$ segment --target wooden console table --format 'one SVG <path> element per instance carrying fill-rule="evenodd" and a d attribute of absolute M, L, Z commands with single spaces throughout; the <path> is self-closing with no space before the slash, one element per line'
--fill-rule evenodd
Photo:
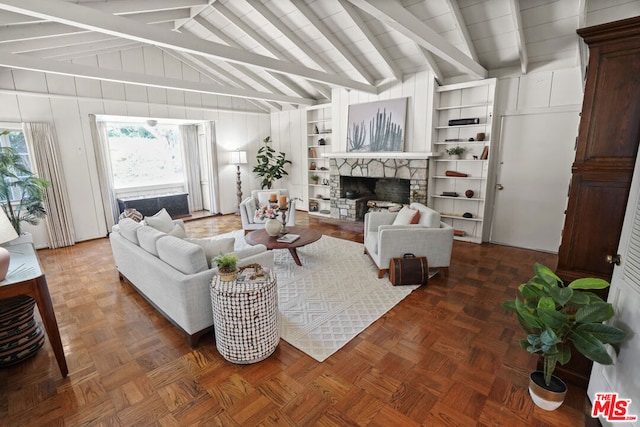
<path fill-rule="evenodd" d="M 7 276 L 0 284 L 0 300 L 21 295 L 28 295 L 35 300 L 61 373 L 64 378 L 69 374 L 57 323 L 45 276 L 41 268 L 35 249 L 31 243 L 5 246 L 10 253 L 10 264 Z"/>

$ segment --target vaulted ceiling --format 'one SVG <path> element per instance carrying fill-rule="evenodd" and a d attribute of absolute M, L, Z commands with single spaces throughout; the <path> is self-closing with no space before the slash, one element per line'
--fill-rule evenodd
<path fill-rule="evenodd" d="M 578 40 L 576 30 L 584 21 L 587 0 L 184 0 L 0 0 L 0 66 L 86 78 L 245 98 L 262 110 L 271 111 L 326 102 L 331 98 L 331 88 L 339 87 L 373 93 L 419 71 L 431 69 L 440 82 L 486 78 L 498 70 L 511 69 L 526 73 L 532 64 L 562 61 L 575 65 L 578 60 Z M 150 45 L 178 59 L 207 77 L 208 81 L 192 82 L 135 72 L 81 65 L 73 60 L 86 56 L 125 50 Z"/>

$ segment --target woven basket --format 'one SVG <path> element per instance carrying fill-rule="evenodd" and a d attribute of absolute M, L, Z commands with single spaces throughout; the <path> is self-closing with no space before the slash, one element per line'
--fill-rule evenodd
<path fill-rule="evenodd" d="M 276 276 L 271 270 L 265 279 L 256 281 L 222 281 L 220 276 L 214 276 L 210 287 L 213 312 L 215 337 L 217 349 L 226 360 L 239 364 L 246 364 L 258 362 L 267 358 L 274 352 L 280 340 L 278 302 Z"/>
<path fill-rule="evenodd" d="M 218 270 L 218 277 L 219 275 L 221 281 L 226 282 L 235 281 L 237 277 L 238 269 L 231 271 L 226 271 Z"/>

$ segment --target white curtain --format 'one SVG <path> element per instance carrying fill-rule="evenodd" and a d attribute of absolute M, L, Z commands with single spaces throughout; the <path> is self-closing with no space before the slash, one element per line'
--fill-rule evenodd
<path fill-rule="evenodd" d="M 99 183 L 103 205 L 105 218 L 108 232 L 118 222 L 119 210 L 113 184 L 111 168 L 111 161 L 108 146 L 108 138 L 106 122 L 98 122 L 95 115 L 89 114 L 93 142 L 96 159 Z"/>
<path fill-rule="evenodd" d="M 207 122 L 203 124 L 205 129 L 206 153 L 200 153 L 206 156 L 208 166 L 206 171 L 203 172 L 208 175 L 209 189 L 209 197 L 211 205 L 211 213 L 220 213 L 219 187 L 217 145 L 216 139 L 215 124 L 214 122 Z"/>
<path fill-rule="evenodd" d="M 180 125 L 179 132 L 182 143 L 183 162 L 185 166 L 185 174 L 188 197 L 188 202 L 190 211 L 199 211 L 203 209 L 203 202 L 201 185 L 200 166 L 198 154 L 198 138 L 196 125 Z"/>
<path fill-rule="evenodd" d="M 33 156 L 34 168 L 40 178 L 48 180 L 52 184 L 45 191 L 46 195 L 43 205 L 47 213 L 44 220 L 48 235 L 49 248 L 54 248 L 70 246 L 76 242 L 67 190 L 61 163 L 56 133 L 49 123 L 23 123 L 23 131 L 28 145 Z"/>

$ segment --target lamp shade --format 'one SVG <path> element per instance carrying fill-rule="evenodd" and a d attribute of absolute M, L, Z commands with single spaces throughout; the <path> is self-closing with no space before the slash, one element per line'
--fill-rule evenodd
<path fill-rule="evenodd" d="M 236 151 L 230 153 L 230 163 L 233 164 L 246 164 L 247 162 L 247 152 L 245 151 Z"/>
<path fill-rule="evenodd" d="M 12 225 L 3 209 L 0 209 L 0 244 L 13 240 L 19 237 Z"/>

